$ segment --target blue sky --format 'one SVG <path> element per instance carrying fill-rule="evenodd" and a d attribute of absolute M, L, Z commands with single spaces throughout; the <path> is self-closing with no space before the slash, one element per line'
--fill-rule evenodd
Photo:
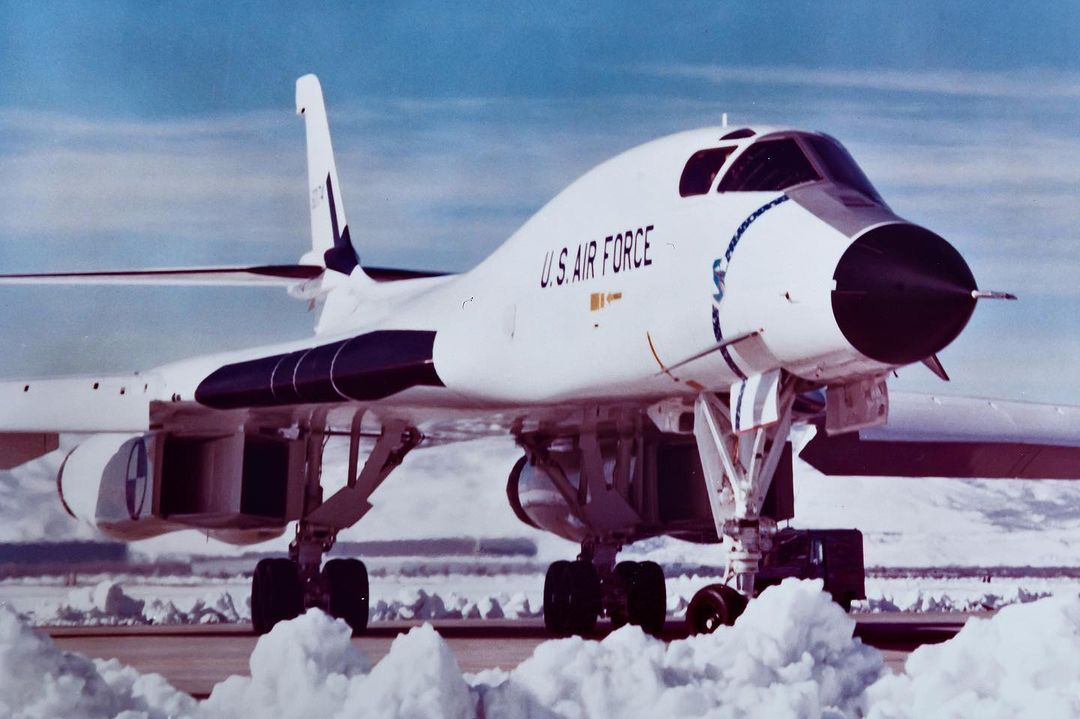
<path fill-rule="evenodd" d="M 722 111 L 736 121 L 792 124 L 828 131 L 846 142 L 896 211 L 939 232 L 962 249 L 982 286 L 1019 292 L 1022 302 L 980 307 L 968 331 L 942 357 L 954 380 L 949 392 L 1080 402 L 1080 373 L 1071 367 L 1080 350 L 1080 202 L 1080 5 L 948 3 L 625 3 L 465 4 L 63 3 L 0 3 L 0 268 L 11 271 L 295 261 L 307 245 L 302 124 L 293 115 L 294 78 L 315 71 L 323 80 L 352 229 L 369 263 L 457 270 L 476 263 L 564 185 L 600 160 L 661 134 L 717 122 Z M 0 376 L 138 369 L 189 354 L 301 336 L 312 326 L 305 307 L 274 290 L 0 288 L 4 330 Z M 898 387 L 937 391 L 942 386 L 919 367 L 903 372 Z"/>

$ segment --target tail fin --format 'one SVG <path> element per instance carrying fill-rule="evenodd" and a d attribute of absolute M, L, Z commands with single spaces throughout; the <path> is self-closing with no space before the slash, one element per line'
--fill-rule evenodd
<path fill-rule="evenodd" d="M 318 78 L 312 73 L 299 78 L 296 83 L 296 110 L 305 120 L 308 175 L 311 214 L 312 252 L 304 257 L 303 261 L 322 264 L 329 269 L 348 276 L 359 269 L 359 258 L 351 240 L 337 174 L 321 87 Z M 356 274 L 364 275 L 360 269 Z"/>

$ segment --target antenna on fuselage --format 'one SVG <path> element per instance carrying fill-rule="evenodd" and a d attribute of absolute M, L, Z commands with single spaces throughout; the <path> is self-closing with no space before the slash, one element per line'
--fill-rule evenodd
<path fill-rule="evenodd" d="M 728 115 L 725 111 L 722 115 L 721 120 L 721 124 L 722 128 L 726 129 L 728 126 Z"/>

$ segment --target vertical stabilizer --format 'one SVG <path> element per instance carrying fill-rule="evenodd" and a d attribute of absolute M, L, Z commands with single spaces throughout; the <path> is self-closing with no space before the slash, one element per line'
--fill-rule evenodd
<path fill-rule="evenodd" d="M 324 264 L 327 268 L 348 276 L 359 268 L 359 259 L 351 240 L 334 159 L 321 85 L 315 75 L 309 73 L 296 81 L 296 111 L 304 118 L 306 134 L 307 162 L 312 245 L 312 252 L 303 259 L 307 262 Z"/>

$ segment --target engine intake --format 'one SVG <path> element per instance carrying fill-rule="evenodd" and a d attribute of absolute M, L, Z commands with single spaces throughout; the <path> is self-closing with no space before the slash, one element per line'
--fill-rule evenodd
<path fill-rule="evenodd" d="M 110 536 L 125 540 L 141 539 L 184 528 L 205 529 L 226 542 L 244 544 L 277 536 L 301 511 L 305 457 L 303 441 L 239 432 L 209 436 L 193 436 L 167 433 L 94 435 L 74 448 L 63 461 L 56 479 L 60 498 L 68 513 Z"/>

